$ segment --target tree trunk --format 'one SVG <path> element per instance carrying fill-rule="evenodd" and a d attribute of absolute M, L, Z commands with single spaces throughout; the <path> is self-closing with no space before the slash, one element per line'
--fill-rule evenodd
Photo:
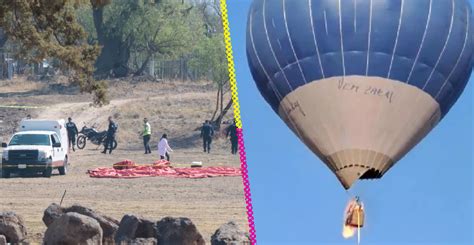
<path fill-rule="evenodd" d="M 150 63 L 149 68 L 149 75 L 153 77 L 154 79 L 155 77 L 155 58 L 153 55 L 152 57 L 149 63 Z"/>
<path fill-rule="evenodd" d="M 216 102 L 216 107 L 214 112 L 210 120 L 213 121 L 214 121 L 216 115 L 219 109 L 219 103 L 220 95 L 220 91 L 218 88 Z"/>
<path fill-rule="evenodd" d="M 111 75 L 115 77 L 124 77 L 128 75 L 130 71 L 129 72 L 128 62 L 130 58 L 130 48 L 118 38 L 107 38 L 100 43 L 102 47 L 101 53 L 98 58 L 95 65 L 96 67 L 96 75 L 103 76 Z"/>
<path fill-rule="evenodd" d="M 152 55 L 151 51 L 147 56 L 145 60 L 140 67 L 134 74 L 134 76 L 139 76 L 143 75 L 143 74 L 145 70 L 148 66 L 149 63 L 152 56 Z"/>
<path fill-rule="evenodd" d="M 5 32 L 0 28 L 0 49 L 3 48 L 3 47 L 5 44 L 7 42 L 8 38 Z"/>
<path fill-rule="evenodd" d="M 223 85 L 221 84 L 219 85 L 220 93 L 220 114 L 222 114 L 223 110 L 223 102 L 224 96 Z"/>
<path fill-rule="evenodd" d="M 130 49 L 127 43 L 123 42 L 119 36 L 112 35 L 110 36 L 106 36 L 105 31 L 106 31 L 103 22 L 103 17 L 104 7 L 93 8 L 93 15 L 94 25 L 97 33 L 97 37 L 99 44 L 102 48 L 101 52 L 97 60 L 95 65 L 96 69 L 95 74 L 99 76 L 105 76 L 112 75 L 115 77 L 122 77 L 127 76 L 129 72 L 128 63 L 130 56 Z M 113 30 L 109 33 L 114 33 Z"/>
<path fill-rule="evenodd" d="M 213 123 L 216 127 L 217 130 L 219 130 L 223 119 L 226 114 L 227 114 L 233 103 L 231 98 L 228 103 L 217 118 Z"/>

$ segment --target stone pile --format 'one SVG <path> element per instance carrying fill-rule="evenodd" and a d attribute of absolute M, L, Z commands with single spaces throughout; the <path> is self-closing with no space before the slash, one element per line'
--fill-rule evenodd
<path fill-rule="evenodd" d="M 87 245 L 106 244 L 160 245 L 164 244 L 175 245 L 205 245 L 205 240 L 191 220 L 184 217 L 177 218 L 171 217 L 166 217 L 158 221 L 135 215 L 127 214 L 119 221 L 83 206 L 75 205 L 65 208 L 53 203 L 44 211 L 42 220 L 47 227 L 43 240 L 43 245 L 64 244 L 83 244 Z M 27 237 L 27 231 L 22 218 L 12 212 L 2 212 L 0 216 L 0 245 L 7 244 L 28 244 Z M 211 245 L 240 245 L 250 244 L 249 235 L 240 229 L 235 222 L 230 222 L 221 226 L 211 237 Z"/>

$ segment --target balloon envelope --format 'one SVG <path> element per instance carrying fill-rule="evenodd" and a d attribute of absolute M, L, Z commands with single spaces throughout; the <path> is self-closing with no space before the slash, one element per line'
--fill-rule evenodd
<path fill-rule="evenodd" d="M 311 150 L 333 171 L 346 189 L 359 179 L 380 178 L 427 134 L 446 114 L 464 90 L 472 70 L 473 60 L 473 28 L 471 6 L 466 0 L 255 0 L 249 13 L 247 35 L 247 55 L 250 68 L 258 89 L 273 109 Z"/>

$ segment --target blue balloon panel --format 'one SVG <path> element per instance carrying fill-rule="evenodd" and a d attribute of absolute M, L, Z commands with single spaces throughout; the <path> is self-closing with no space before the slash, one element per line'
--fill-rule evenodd
<path fill-rule="evenodd" d="M 473 33 L 473 21 L 470 3 L 466 0 L 255 0 L 249 13 L 247 35 L 247 56 L 254 79 L 261 93 L 276 112 L 281 100 L 292 91 L 308 83 L 336 76 L 362 75 L 386 78 L 415 86 L 429 94 L 439 103 L 443 117 L 447 113 L 463 91 L 472 71 L 474 46 Z"/>

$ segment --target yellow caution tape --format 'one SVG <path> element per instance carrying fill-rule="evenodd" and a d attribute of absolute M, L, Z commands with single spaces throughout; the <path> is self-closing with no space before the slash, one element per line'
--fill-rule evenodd
<path fill-rule="evenodd" d="M 13 109 L 34 109 L 49 108 L 46 106 L 33 106 L 17 105 L 0 105 L 0 108 Z"/>

